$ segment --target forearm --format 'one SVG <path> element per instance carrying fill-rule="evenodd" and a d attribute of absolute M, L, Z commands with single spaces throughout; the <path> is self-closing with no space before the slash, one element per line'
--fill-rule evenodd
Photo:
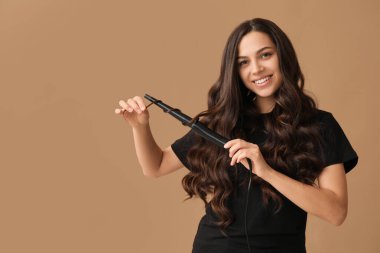
<path fill-rule="evenodd" d="M 138 160 L 142 168 L 144 176 L 155 176 L 160 167 L 162 159 L 163 153 L 162 149 L 157 145 L 151 132 L 149 124 L 144 126 L 140 126 L 137 128 L 133 128 L 133 134 L 136 152 Z"/>
<path fill-rule="evenodd" d="M 323 189 L 305 184 L 289 177 L 271 168 L 263 177 L 264 179 L 291 201 L 305 211 L 326 220 L 335 225 L 340 225 L 345 219 L 347 212 L 347 203 L 343 201 L 332 191 L 327 189 Z"/>

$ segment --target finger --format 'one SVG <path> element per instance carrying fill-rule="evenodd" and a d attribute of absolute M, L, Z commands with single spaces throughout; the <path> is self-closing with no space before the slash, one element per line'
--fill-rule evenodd
<path fill-rule="evenodd" d="M 236 154 L 235 153 L 239 151 L 241 147 L 239 146 L 241 145 L 235 144 L 229 149 L 229 156 L 232 157 Z"/>
<path fill-rule="evenodd" d="M 227 149 L 230 147 L 231 141 L 229 141 L 224 144 L 224 148 Z"/>
<path fill-rule="evenodd" d="M 131 108 L 138 113 L 142 112 L 141 111 L 140 108 L 137 103 L 134 99 L 128 99 L 127 102 L 128 106 L 132 107 Z"/>
<path fill-rule="evenodd" d="M 146 108 L 145 104 L 142 98 L 138 96 L 135 96 L 134 99 L 139 107 L 141 111 L 144 111 Z"/>
<path fill-rule="evenodd" d="M 115 110 L 116 115 L 117 114 L 121 114 L 125 111 L 127 111 L 123 108 L 120 109 L 118 108 L 116 109 Z"/>
<path fill-rule="evenodd" d="M 128 105 L 124 100 L 120 100 L 119 103 L 120 106 L 124 109 L 130 112 L 131 112 L 134 110 L 129 106 Z"/>
<path fill-rule="evenodd" d="M 242 140 L 239 140 L 235 142 L 236 143 L 232 145 L 229 151 L 229 154 L 231 158 L 238 150 L 239 150 L 243 148 L 247 148 L 248 147 L 246 142 Z"/>
<path fill-rule="evenodd" d="M 225 149 L 229 148 L 236 143 L 239 139 L 234 139 L 232 140 L 231 140 L 225 143 L 224 148 L 227 148 Z"/>
<path fill-rule="evenodd" d="M 240 152 L 237 158 L 236 162 L 239 163 L 244 159 L 247 158 L 247 154 L 246 151 L 242 151 L 244 152 Z"/>
<path fill-rule="evenodd" d="M 230 164 L 233 165 L 235 164 L 239 156 L 241 151 L 240 150 L 236 152 L 237 153 L 233 155 L 231 160 Z"/>
<path fill-rule="evenodd" d="M 248 170 L 249 168 L 249 166 L 247 158 L 243 158 L 245 159 L 241 159 L 243 160 L 239 163 L 243 164 L 243 166 L 245 166 Z M 252 169 L 254 166 L 253 165 L 253 161 L 252 164 Z"/>

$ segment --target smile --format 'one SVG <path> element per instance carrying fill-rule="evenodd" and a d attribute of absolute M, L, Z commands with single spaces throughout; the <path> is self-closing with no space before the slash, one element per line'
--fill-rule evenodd
<path fill-rule="evenodd" d="M 261 87 L 267 84 L 271 78 L 273 76 L 271 75 L 269 76 L 267 76 L 258 80 L 253 81 L 257 86 Z"/>

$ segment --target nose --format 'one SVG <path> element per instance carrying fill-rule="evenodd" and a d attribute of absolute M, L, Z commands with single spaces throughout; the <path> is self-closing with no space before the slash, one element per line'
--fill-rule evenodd
<path fill-rule="evenodd" d="M 251 68 L 250 70 L 252 75 L 255 75 L 263 71 L 264 67 L 261 65 L 259 61 L 252 61 Z"/>

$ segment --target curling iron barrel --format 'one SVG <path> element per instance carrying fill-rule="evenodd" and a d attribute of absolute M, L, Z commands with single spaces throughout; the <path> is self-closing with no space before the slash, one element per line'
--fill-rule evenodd
<path fill-rule="evenodd" d="M 194 130 L 197 133 L 206 139 L 210 141 L 223 148 L 224 144 L 229 141 L 228 139 L 216 133 L 208 128 L 200 122 L 198 120 L 194 122 L 194 123 L 190 125 L 192 118 L 183 113 L 178 109 L 174 109 L 160 100 L 158 100 L 147 94 L 145 94 L 144 97 L 145 98 L 153 103 L 162 109 L 166 113 L 168 113 L 174 117 L 182 123 L 183 125 L 188 126 Z"/>

